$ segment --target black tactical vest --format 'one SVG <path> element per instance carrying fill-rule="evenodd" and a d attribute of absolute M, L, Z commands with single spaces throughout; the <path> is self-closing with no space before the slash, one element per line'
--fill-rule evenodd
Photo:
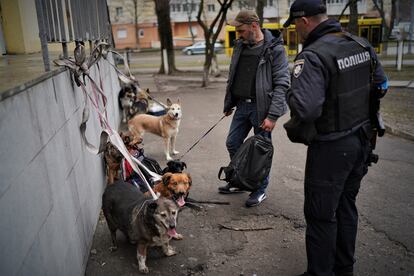
<path fill-rule="evenodd" d="M 320 58 L 322 62 L 327 68 L 330 75 L 330 82 L 327 89 L 326 96 L 322 111 L 322 115 L 316 121 L 316 128 L 319 134 L 325 134 L 333 132 L 346 131 L 369 119 L 369 104 L 371 69 L 371 58 L 368 50 L 355 41 L 341 33 L 327 34 L 304 49 L 304 51 L 312 51 Z"/>

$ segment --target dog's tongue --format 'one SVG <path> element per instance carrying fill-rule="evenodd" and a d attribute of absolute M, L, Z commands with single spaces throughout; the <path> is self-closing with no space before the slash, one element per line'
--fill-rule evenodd
<path fill-rule="evenodd" d="M 171 229 L 170 227 L 167 232 L 168 236 L 173 237 L 175 237 L 177 234 L 176 229 L 174 228 Z"/>
<path fill-rule="evenodd" d="M 177 201 L 177 203 L 179 206 L 180 207 L 184 206 L 185 204 L 184 196 L 180 196 Z"/>

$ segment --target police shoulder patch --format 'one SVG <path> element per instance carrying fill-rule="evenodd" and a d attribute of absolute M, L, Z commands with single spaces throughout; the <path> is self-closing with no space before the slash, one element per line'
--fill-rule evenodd
<path fill-rule="evenodd" d="M 303 59 L 299 59 L 301 60 L 296 60 L 294 64 L 293 70 L 293 74 L 295 78 L 298 78 L 302 72 L 303 70 L 305 60 Z"/>

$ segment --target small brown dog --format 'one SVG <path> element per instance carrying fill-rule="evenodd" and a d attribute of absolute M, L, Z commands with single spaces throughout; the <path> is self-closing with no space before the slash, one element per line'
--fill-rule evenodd
<path fill-rule="evenodd" d="M 113 144 L 109 140 L 106 145 L 106 148 L 104 152 L 104 158 L 106 166 L 107 182 L 109 185 L 120 179 L 120 175 L 119 171 L 123 156 Z M 120 132 L 120 135 L 128 151 L 132 148 L 137 147 L 142 141 L 142 139 L 134 139 L 133 135 L 129 132 Z"/>
<path fill-rule="evenodd" d="M 165 153 L 167 161 L 173 160 L 170 154 L 175 155 L 179 153 L 175 148 L 176 137 L 179 131 L 179 127 L 181 119 L 182 113 L 179 99 L 174 105 L 168 98 L 167 103 L 168 109 L 166 114 L 162 116 L 155 116 L 144 114 L 140 114 L 135 116 L 130 120 L 128 122 L 128 128 L 137 140 L 138 139 L 142 138 L 145 132 L 149 132 L 157 135 L 162 137 L 164 141 L 165 147 Z"/>
<path fill-rule="evenodd" d="M 162 196 L 175 201 L 179 207 L 183 207 L 185 204 L 185 200 L 189 193 L 189 191 L 192 185 L 192 179 L 190 175 L 186 173 L 171 173 L 167 172 L 162 176 L 162 180 L 155 185 L 153 189 L 156 193 L 158 192 Z M 144 193 L 148 196 L 151 194 L 148 192 Z"/>

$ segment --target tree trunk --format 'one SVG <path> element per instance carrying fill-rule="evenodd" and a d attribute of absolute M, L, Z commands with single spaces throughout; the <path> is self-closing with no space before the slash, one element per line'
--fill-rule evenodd
<path fill-rule="evenodd" d="M 264 8 L 266 1 L 267 0 L 257 0 L 256 12 L 259 18 L 260 23 L 260 27 L 263 27 L 263 25 L 264 17 L 263 19 Z"/>
<path fill-rule="evenodd" d="M 414 38 L 414 3 L 412 3 L 411 6 L 411 17 L 409 30 L 409 34 L 408 38 L 409 40 L 408 49 L 408 53 L 411 54 L 413 53 L 412 46 L 412 45 Z"/>
<path fill-rule="evenodd" d="M 197 21 L 202 28 L 204 32 L 205 43 L 206 47 L 204 69 L 203 74 L 202 87 L 208 86 L 209 80 L 209 75 L 213 57 L 215 54 L 214 49 L 214 45 L 221 30 L 224 24 L 226 17 L 227 11 L 230 7 L 233 1 L 234 0 L 224 0 L 218 1 L 220 5 L 220 9 L 219 12 L 209 26 L 201 19 L 203 12 L 204 4 L 204 0 L 201 0 L 197 17 Z"/>
<path fill-rule="evenodd" d="M 347 8 L 349 7 L 351 0 L 347 2 L 344 7 L 337 19 L 339 21 L 340 21 Z"/>
<path fill-rule="evenodd" d="M 193 0 L 190 1 L 186 0 L 185 4 L 187 5 L 187 13 L 189 29 L 191 37 L 192 43 L 193 45 L 195 42 L 195 36 L 193 32 L 192 23 L 192 14 L 193 10 L 194 2 Z"/>
<path fill-rule="evenodd" d="M 172 74 L 178 71 L 177 70 L 175 64 L 173 41 L 171 22 L 170 15 L 170 7 L 169 2 L 171 1 L 165 0 L 154 0 L 155 4 L 155 8 L 157 16 L 158 28 L 158 32 L 161 45 L 161 61 L 162 59 L 161 66 L 159 72 L 161 74 L 165 74 L 164 65 L 163 51 L 165 48 L 167 52 L 168 70 L 168 74 Z"/>
<path fill-rule="evenodd" d="M 388 29 L 389 29 L 387 24 L 386 22 L 385 15 L 383 7 L 383 1 L 381 1 L 381 7 L 378 5 L 377 0 L 373 0 L 373 3 L 375 7 L 379 12 L 382 19 L 382 25 L 381 23 L 382 29 L 382 42 L 384 42 L 384 40 L 387 40 Z M 386 51 L 387 47 L 387 43 L 383 43 L 383 51 L 387 52 Z"/>
<path fill-rule="evenodd" d="M 137 5 L 137 1 L 139 0 L 133 0 L 134 4 L 134 9 L 135 25 L 135 29 L 136 45 L 136 49 L 140 49 L 139 39 L 138 28 L 138 22 Z"/>
<path fill-rule="evenodd" d="M 394 27 L 394 23 L 396 18 L 397 13 L 397 9 L 396 4 L 397 0 L 392 0 L 391 3 L 392 4 L 391 11 L 390 26 L 388 31 L 387 38 L 388 39 L 389 35 L 390 37 L 392 31 Z"/>
<path fill-rule="evenodd" d="M 350 0 L 350 6 L 349 4 L 350 11 L 350 15 L 348 29 L 349 32 L 355 35 L 358 35 L 358 13 L 357 0 Z"/>

